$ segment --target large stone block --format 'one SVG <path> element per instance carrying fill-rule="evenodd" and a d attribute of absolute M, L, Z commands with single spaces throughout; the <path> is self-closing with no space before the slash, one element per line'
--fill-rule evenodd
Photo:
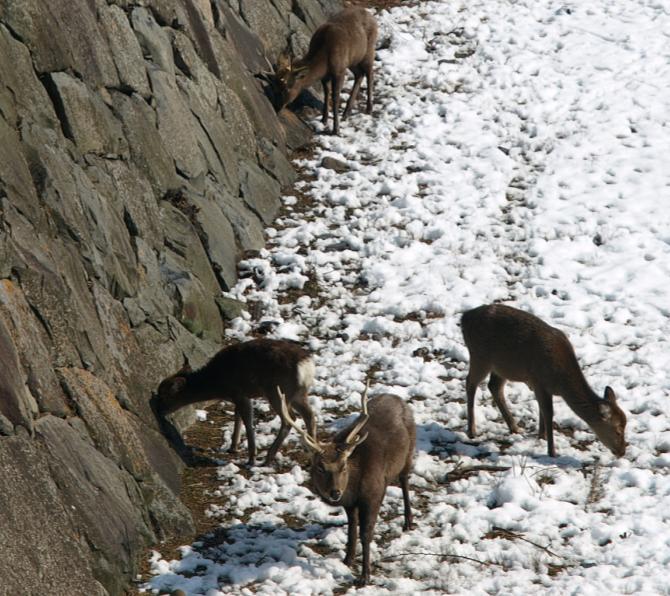
<path fill-rule="evenodd" d="M 50 100 L 43 86 L 35 74 L 29 50 L 26 46 L 14 38 L 5 26 L 0 23 L 0 90 L 4 87 L 7 91 L 7 101 L 3 103 L 2 113 L 9 123 L 14 126 L 18 125 L 17 115 L 27 119 L 37 124 L 52 128 L 58 127 L 58 120 Z"/>
<path fill-rule="evenodd" d="M 182 182 L 176 174 L 174 160 L 158 131 L 156 113 L 146 102 L 143 98 L 136 94 L 129 96 L 116 92 L 112 94 L 115 111 L 122 124 L 124 134 L 129 144 L 131 161 L 137 169 L 139 176 L 149 181 L 157 196 L 162 196 L 170 189 L 179 187 Z"/>
<path fill-rule="evenodd" d="M 145 56 L 150 60 L 154 67 L 165 72 L 174 77 L 175 71 L 170 38 L 168 31 L 159 25 L 150 11 L 143 7 L 138 7 L 133 9 L 131 16 L 132 26 Z M 156 93 L 154 89 L 155 95 L 160 96 L 160 93 Z"/>
<path fill-rule="evenodd" d="M 265 224 L 269 224 L 273 221 L 279 210 L 280 206 L 279 196 L 280 194 L 280 187 L 278 182 L 264 174 L 260 168 L 252 162 L 242 162 L 241 168 L 240 195 L 244 201 L 262 220 Z"/>
<path fill-rule="evenodd" d="M 251 30 L 255 32 L 261 39 L 267 51 L 272 55 L 276 55 L 286 47 L 287 39 L 287 26 L 288 12 L 281 14 L 279 10 L 270 2 L 260 2 L 257 0 L 239 0 L 240 14 Z"/>
<path fill-rule="evenodd" d="M 205 175 L 208 170 L 208 165 L 199 143 L 199 134 L 201 129 L 188 104 L 178 87 L 173 77 L 162 71 L 157 71 L 150 72 L 150 76 L 155 99 L 158 130 L 164 146 L 173 159 L 178 170 L 184 177 L 192 179 Z"/>
<path fill-rule="evenodd" d="M 40 419 L 36 425 L 36 432 L 45 449 L 49 450 L 49 472 L 58 486 L 63 504 L 73 504 L 69 511 L 72 529 L 88 547 L 92 556 L 92 574 L 110 593 L 119 594 L 135 573 L 136 565 L 133 554 L 140 548 L 155 538 L 147 518 L 142 511 L 142 493 L 130 474 L 96 449 L 86 434 L 86 426 L 76 424 L 51 416 L 47 416 Z"/>
<path fill-rule="evenodd" d="M 138 93 L 146 98 L 151 94 L 141 47 L 131 27 L 126 13 L 119 6 L 110 5 L 103 8 L 100 16 L 103 29 L 107 37 L 112 56 L 117 70 L 121 87 Z"/>
<path fill-rule="evenodd" d="M 32 434 L 33 428 L 33 419 L 37 412 L 37 404 L 26 387 L 27 376 L 21 365 L 11 336 L 0 317 L 0 413 L 15 426 L 21 425 Z"/>
<path fill-rule="evenodd" d="M 196 210 L 194 216 L 201 229 L 206 252 L 223 288 L 228 291 L 237 281 L 237 250 L 235 232 L 220 203 L 219 204 L 211 194 L 202 195 L 193 193 L 188 196 Z"/>
<path fill-rule="evenodd" d="M 72 139 L 82 153 L 92 152 L 103 154 L 119 154 L 128 149 L 120 124 L 115 118 L 99 96 L 91 92 L 85 84 L 64 72 L 56 72 L 48 75 L 52 83 L 54 98 L 62 108 L 61 114 L 63 131 L 68 138 Z"/>
<path fill-rule="evenodd" d="M 35 315 L 19 286 L 10 279 L 1 279 L 0 284 L 0 321 L 3 321 L 11 336 L 26 374 L 26 384 L 31 394 L 37 402 L 40 412 L 50 412 L 63 417 L 72 413 L 67 403 L 59 382 L 51 365 L 51 341 L 44 326 Z"/>
<path fill-rule="evenodd" d="M 247 208 L 241 198 L 221 190 L 221 189 L 210 186 L 207 191 L 207 195 L 218 204 L 229 221 L 233 229 L 241 251 L 254 250 L 260 250 L 264 245 L 263 224 L 259 216 L 255 213 Z"/>
<path fill-rule="evenodd" d="M 22 0 L 0 2 L 0 21 L 6 24 L 23 42 L 29 49 L 33 57 L 34 66 L 38 73 L 44 73 L 69 70 L 78 73 L 94 87 L 116 87 L 119 83 L 117 71 L 104 35 L 101 30 L 97 17 L 98 12 L 104 5 L 103 0 L 51 0 L 47 3 L 40 0 Z"/>
<path fill-rule="evenodd" d="M 74 596 L 108 596 L 109 592 L 99 583 L 91 568 L 89 548 L 86 537 L 73 523 L 73 514 L 78 504 L 65 501 L 51 472 L 49 461 L 53 456 L 51 446 L 18 437 L 0 438 L 0 475 L 4 489 L 0 489 L 0 542 L 2 549 L 0 560 L 0 574 L 3 592 L 7 594 L 66 594 Z M 103 517 L 102 510 L 98 508 L 98 516 Z"/>

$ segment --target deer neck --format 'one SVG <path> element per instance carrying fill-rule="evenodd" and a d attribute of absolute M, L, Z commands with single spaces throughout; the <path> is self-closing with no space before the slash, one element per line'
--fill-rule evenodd
<path fill-rule="evenodd" d="M 317 81 L 322 79 L 327 76 L 328 69 L 326 57 L 322 54 L 318 54 L 310 59 L 304 58 L 299 60 L 294 63 L 294 68 L 306 67 L 306 73 L 302 79 L 301 84 L 301 88 L 309 87 Z"/>
<path fill-rule="evenodd" d="M 563 390 L 560 394 L 571 409 L 576 414 L 589 425 L 599 421 L 602 417 L 600 413 L 599 405 L 602 400 L 590 387 L 580 371 L 580 375 L 567 382 Z"/>
<path fill-rule="evenodd" d="M 179 407 L 202 402 L 213 398 L 213 388 L 220 389 L 221 383 L 211 379 L 207 367 L 190 373 L 186 377 L 186 383 L 178 397 Z"/>

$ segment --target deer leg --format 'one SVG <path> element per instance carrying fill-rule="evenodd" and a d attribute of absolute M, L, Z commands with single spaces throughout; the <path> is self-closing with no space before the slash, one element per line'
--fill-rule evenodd
<path fill-rule="evenodd" d="M 278 451 L 288 435 L 290 431 L 290 425 L 286 422 L 281 414 L 281 400 L 276 389 L 270 392 L 268 399 L 273 410 L 280 418 L 280 428 L 276 437 L 269 449 L 265 460 L 264 465 L 272 465 Z M 287 401 L 288 406 L 291 411 L 296 407 L 296 399 L 300 398 L 294 393 Z"/>
<path fill-rule="evenodd" d="M 281 423 L 280 428 L 278 432 L 277 436 L 269 449 L 265 460 L 264 465 L 267 466 L 271 465 L 274 461 L 277 453 L 290 431 L 290 426 L 285 422 L 280 415 Z"/>
<path fill-rule="evenodd" d="M 248 460 L 247 465 L 252 467 L 255 463 L 256 450 L 255 439 L 255 435 L 253 425 L 253 408 L 250 399 L 242 399 L 238 404 L 237 409 L 244 425 L 247 436 L 248 450 Z"/>
<path fill-rule="evenodd" d="M 238 452 L 238 446 L 241 432 L 242 420 L 239 411 L 236 405 L 235 410 L 234 427 L 232 436 L 231 445 L 228 451 L 229 453 L 234 454 Z"/>
<path fill-rule="evenodd" d="M 366 113 L 369 114 L 372 112 L 373 96 L 373 63 L 366 67 L 366 78 L 367 94 L 367 98 Z"/>
<path fill-rule="evenodd" d="M 492 372 L 489 380 L 488 387 L 491 392 L 493 399 L 509 429 L 511 433 L 519 433 L 518 428 L 508 408 L 504 395 L 504 388 L 506 380 Z"/>
<path fill-rule="evenodd" d="M 541 439 L 546 439 L 546 427 L 544 417 L 542 412 L 542 408 L 539 408 L 539 417 L 538 434 L 538 438 Z"/>
<path fill-rule="evenodd" d="M 540 425 L 544 424 L 544 429 L 546 433 L 547 445 L 547 450 L 549 457 L 556 457 L 556 453 L 554 445 L 553 434 L 553 408 L 552 395 L 549 393 L 541 389 L 535 389 L 535 395 L 539 405 L 541 413 L 540 418 Z"/>
<path fill-rule="evenodd" d="M 316 419 L 307 398 L 307 389 L 300 389 L 293 401 L 292 408 L 299 413 L 305 424 L 305 427 L 312 438 L 316 439 Z"/>
<path fill-rule="evenodd" d="M 343 119 L 347 118 L 356 99 L 362 82 L 362 73 L 358 71 L 354 71 L 354 84 L 350 95 L 347 102 L 343 115 Z"/>
<path fill-rule="evenodd" d="M 381 504 L 382 496 L 371 503 L 369 502 L 360 506 L 359 518 L 361 539 L 363 555 L 363 561 L 361 573 L 357 583 L 360 585 L 365 585 L 369 584 L 371 567 L 370 560 L 370 543 L 373 537 L 373 534 Z"/>
<path fill-rule="evenodd" d="M 409 491 L 409 484 L 408 480 L 409 476 L 409 469 L 402 471 L 400 475 L 400 483 L 402 491 L 404 507 L 404 520 L 403 531 L 408 531 L 413 529 L 413 521 Z"/>
<path fill-rule="evenodd" d="M 466 380 L 467 408 L 467 433 L 469 438 L 474 438 L 476 433 L 475 417 L 474 410 L 475 398 L 478 386 L 484 379 L 488 371 L 484 366 L 474 360 L 470 354 L 470 364 L 468 374 Z"/>
<path fill-rule="evenodd" d="M 332 90 L 333 100 L 332 98 L 333 106 L 333 120 L 334 118 L 333 131 L 333 135 L 339 135 L 339 114 L 341 91 L 343 83 L 344 75 L 345 74 L 341 73 L 332 76 L 331 79 L 333 88 Z"/>
<path fill-rule="evenodd" d="M 330 88 L 328 84 L 328 79 L 326 78 L 322 80 L 324 98 L 323 102 L 322 121 L 323 124 L 326 125 L 328 121 L 328 114 L 330 99 Z"/>
<path fill-rule="evenodd" d="M 344 564 L 350 567 L 353 565 L 356 551 L 356 544 L 358 537 L 359 511 L 357 507 L 349 507 L 345 509 L 348 521 L 347 540 L 346 555 L 344 560 Z"/>

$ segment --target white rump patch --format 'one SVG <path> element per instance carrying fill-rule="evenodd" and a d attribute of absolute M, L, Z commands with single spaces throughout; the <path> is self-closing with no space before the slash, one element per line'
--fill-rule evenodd
<path fill-rule="evenodd" d="M 315 376 L 315 367 L 313 358 L 309 357 L 299 362 L 298 367 L 297 381 L 299 386 L 309 388 L 313 383 Z"/>

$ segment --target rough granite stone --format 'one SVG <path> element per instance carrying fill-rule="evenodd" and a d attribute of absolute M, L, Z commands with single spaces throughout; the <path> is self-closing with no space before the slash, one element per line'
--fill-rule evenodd
<path fill-rule="evenodd" d="M 58 100 L 62 106 L 63 122 L 63 130 L 66 136 L 72 139 L 82 153 L 92 152 L 101 153 L 119 154 L 127 147 L 120 123 L 115 119 L 100 97 L 92 93 L 85 84 L 63 72 L 57 72 L 49 75 L 51 81 Z"/>
<path fill-rule="evenodd" d="M 121 88 L 131 90 L 147 98 L 151 94 L 141 47 L 125 12 L 117 6 L 111 5 L 103 8 L 101 22 L 109 43 L 110 49 L 118 74 Z"/>
<path fill-rule="evenodd" d="M 270 224 L 273 220 L 278 212 L 280 205 L 279 197 L 280 193 L 280 188 L 279 183 L 263 174 L 260 168 L 252 162 L 241 162 L 241 168 L 240 195 L 244 201 L 261 219 L 266 224 Z"/>

